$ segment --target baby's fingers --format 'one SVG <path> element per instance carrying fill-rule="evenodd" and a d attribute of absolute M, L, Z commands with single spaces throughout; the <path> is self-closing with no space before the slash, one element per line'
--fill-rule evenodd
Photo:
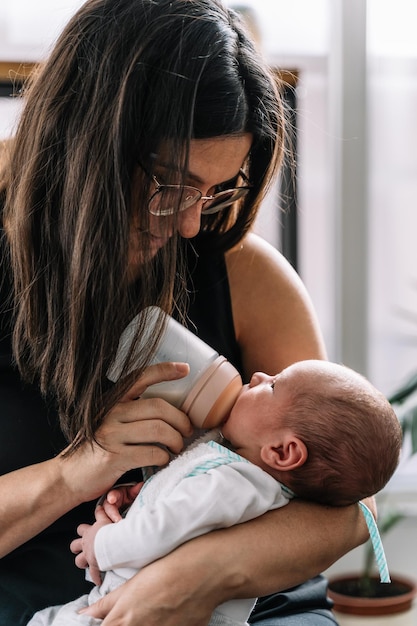
<path fill-rule="evenodd" d="M 80 538 L 76 538 L 78 539 L 74 539 L 70 544 L 70 551 L 74 554 L 78 554 L 82 552 L 82 539 Z"/>
<path fill-rule="evenodd" d="M 88 524 L 83 523 L 85 524 L 80 524 L 77 528 L 77 532 L 80 537 L 84 537 L 83 536 L 85 533 L 91 526 L 92 525 Z"/>
<path fill-rule="evenodd" d="M 122 502 L 116 504 L 110 503 L 106 498 L 101 505 L 107 517 L 114 523 L 119 522 L 122 518 L 120 511 Z"/>
<path fill-rule="evenodd" d="M 75 564 L 78 568 L 82 569 L 86 569 L 89 565 L 84 553 L 82 552 L 76 556 L 75 560 Z"/>
<path fill-rule="evenodd" d="M 102 582 L 101 574 L 100 570 L 96 567 L 94 566 L 90 566 L 89 568 L 89 572 L 92 582 L 98 586 L 100 586 Z"/>
<path fill-rule="evenodd" d="M 128 487 L 128 492 L 131 499 L 132 503 L 137 496 L 142 488 L 145 482 L 141 481 L 130 487 Z"/>

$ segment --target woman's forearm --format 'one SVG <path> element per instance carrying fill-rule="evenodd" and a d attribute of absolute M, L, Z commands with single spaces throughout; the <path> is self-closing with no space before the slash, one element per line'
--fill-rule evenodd
<path fill-rule="evenodd" d="M 99 619 L 106 617 L 106 625 L 149 623 L 173 626 L 179 623 L 188 626 L 206 625 L 215 607 L 229 599 L 260 596 L 288 588 L 305 581 L 324 570 L 342 555 L 366 540 L 368 530 L 357 505 L 341 509 L 329 508 L 293 500 L 290 504 L 251 521 L 201 536 L 184 544 L 165 557 L 150 564 L 128 581 L 87 609 L 86 613 Z"/>
<path fill-rule="evenodd" d="M 295 500 L 285 507 L 254 520 L 246 525 L 234 527 L 227 539 L 230 551 L 235 550 L 235 558 L 239 561 L 239 551 L 241 555 L 240 569 L 246 572 L 247 583 L 243 584 L 241 590 L 242 595 L 263 595 L 287 588 L 300 583 L 322 572 L 342 556 L 365 541 L 368 535 L 365 521 L 357 505 L 342 508 L 326 507 Z"/>
<path fill-rule="evenodd" d="M 249 522 L 210 534 L 195 540 L 186 546 L 181 558 L 186 559 L 188 555 L 193 556 L 194 565 L 189 562 L 191 568 L 195 567 L 196 556 L 199 562 L 208 559 L 216 562 L 218 589 L 220 594 L 226 594 L 221 600 L 237 597 L 248 597 L 264 595 L 294 586 L 320 573 L 346 553 L 366 540 L 368 535 L 365 522 L 358 506 L 339 508 L 321 506 L 296 500 L 288 505 Z M 223 572 L 224 581 L 219 582 L 219 572 Z"/>
<path fill-rule="evenodd" d="M 183 438 L 191 435 L 192 427 L 186 415 L 163 400 L 138 400 L 147 386 L 166 380 L 173 380 L 184 376 L 189 370 L 184 364 L 164 363 L 151 366 L 138 378 L 119 403 L 108 413 L 95 434 L 97 442 L 85 442 L 71 454 L 62 453 L 53 459 L 11 472 L 0 477 L 0 558 L 39 533 L 64 514 L 78 505 L 98 498 L 112 487 L 124 473 L 134 468 L 152 465 L 165 465 L 169 458 L 167 449 L 179 454 L 183 445 Z"/>
<path fill-rule="evenodd" d="M 1 526 L 0 543 L 0 558 L 42 531 L 66 512 L 80 503 L 79 498 L 65 483 L 65 479 L 60 471 L 58 459 L 53 459 L 15 471 L 0 477 L 0 522 Z"/>

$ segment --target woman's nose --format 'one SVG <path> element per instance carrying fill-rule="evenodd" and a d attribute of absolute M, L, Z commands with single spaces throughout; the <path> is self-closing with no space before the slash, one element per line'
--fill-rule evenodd
<path fill-rule="evenodd" d="M 201 200 L 194 205 L 178 214 L 177 228 L 179 235 L 184 238 L 191 238 L 197 235 L 200 229 L 201 225 L 201 214 L 203 203 Z"/>
<path fill-rule="evenodd" d="M 255 372 L 252 376 L 249 383 L 249 387 L 254 387 L 262 383 L 265 383 L 272 382 L 273 378 L 273 377 L 266 374 L 262 372 Z"/>

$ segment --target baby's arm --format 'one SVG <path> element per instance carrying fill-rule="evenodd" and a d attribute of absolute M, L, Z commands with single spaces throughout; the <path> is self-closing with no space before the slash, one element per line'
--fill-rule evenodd
<path fill-rule="evenodd" d="M 92 581 L 97 585 L 101 585 L 101 577 L 94 551 L 94 545 L 95 537 L 99 529 L 108 524 L 120 521 L 122 519 L 121 512 L 133 503 L 143 485 L 143 481 L 139 483 L 120 485 L 113 489 L 100 499 L 95 511 L 96 522 L 92 525 L 86 524 L 82 524 L 76 529 L 80 537 L 72 542 L 70 546 L 71 551 L 77 555 L 75 562 L 77 566 L 83 569 L 88 567 Z"/>
<path fill-rule="evenodd" d="M 253 464 L 244 462 L 236 462 L 226 465 L 222 465 L 205 473 L 183 479 L 173 490 L 168 497 L 162 498 L 152 505 L 145 505 L 138 509 L 135 504 L 126 517 L 116 524 L 103 526 L 95 537 L 95 555 L 101 571 L 125 567 L 139 569 L 170 552 L 178 546 L 191 539 L 215 529 L 226 527 L 249 520 L 262 514 L 269 510 L 286 504 L 287 500 L 283 498 L 279 484 L 270 476 Z"/>

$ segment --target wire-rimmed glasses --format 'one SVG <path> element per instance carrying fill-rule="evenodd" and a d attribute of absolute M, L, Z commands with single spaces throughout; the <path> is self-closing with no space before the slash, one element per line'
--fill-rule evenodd
<path fill-rule="evenodd" d="M 150 175 L 156 188 L 155 192 L 152 194 L 148 201 L 148 209 L 151 214 L 155 216 L 169 216 L 179 212 L 187 210 L 198 202 L 203 201 L 202 215 L 214 214 L 231 205 L 236 201 L 246 195 L 251 188 L 248 178 L 241 168 L 238 175 L 243 179 L 245 186 L 222 189 L 209 196 L 204 196 L 200 190 L 192 186 L 176 184 L 166 184 L 160 183 L 155 175 Z"/>

